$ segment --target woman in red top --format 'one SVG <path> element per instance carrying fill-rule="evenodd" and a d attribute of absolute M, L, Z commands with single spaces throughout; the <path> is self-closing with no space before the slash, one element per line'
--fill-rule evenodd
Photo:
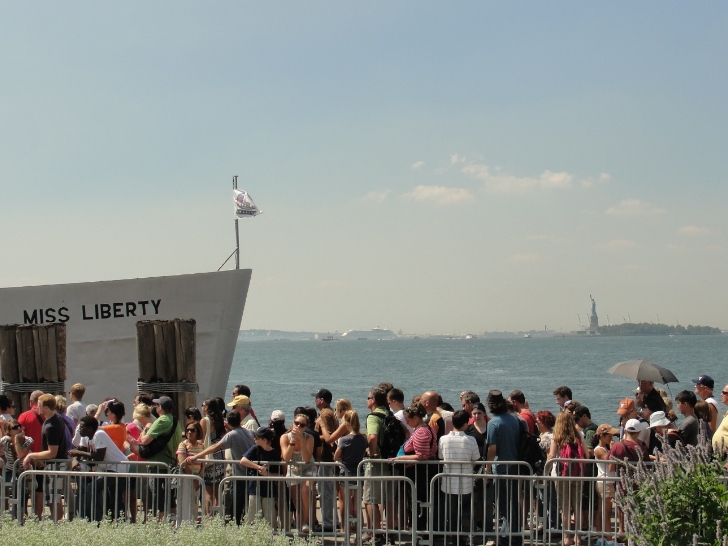
<path fill-rule="evenodd" d="M 417 403 L 404 410 L 405 421 L 408 426 L 414 429 L 410 437 L 403 446 L 404 454 L 390 459 L 392 461 L 418 461 L 415 465 L 410 464 L 405 466 L 405 475 L 415 482 L 418 503 L 426 503 L 429 491 L 430 478 L 438 472 L 438 465 L 425 461 L 436 460 L 438 446 L 436 433 L 424 420 L 427 412 L 421 403 Z M 428 514 L 426 510 L 421 508 L 418 512 L 418 528 L 422 529 L 426 528 Z"/>

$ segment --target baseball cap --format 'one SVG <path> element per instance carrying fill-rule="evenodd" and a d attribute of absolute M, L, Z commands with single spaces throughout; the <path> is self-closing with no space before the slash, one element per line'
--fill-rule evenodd
<path fill-rule="evenodd" d="M 625 398 L 620 402 L 617 414 L 621 415 L 625 415 L 635 409 L 635 401 L 631 398 Z"/>
<path fill-rule="evenodd" d="M 649 427 L 649 423 L 635 419 L 629 419 L 625 425 L 624 429 L 626 433 L 627 432 L 632 433 L 639 432 Z"/>
<path fill-rule="evenodd" d="M 311 393 L 314 398 L 320 398 L 324 400 L 327 404 L 330 404 L 332 400 L 332 393 L 327 389 L 321 389 L 315 393 Z"/>
<path fill-rule="evenodd" d="M 285 413 L 281 410 L 274 410 L 271 415 L 270 420 L 273 421 L 285 421 Z"/>
<path fill-rule="evenodd" d="M 697 385 L 701 385 L 711 389 L 714 388 L 714 382 L 713 378 L 707 375 L 702 375 L 697 379 L 692 379 L 692 382 Z"/>
<path fill-rule="evenodd" d="M 595 434 L 596 437 L 600 437 L 605 434 L 609 433 L 614 436 L 619 434 L 619 430 L 609 424 L 602 424 L 597 427 Z"/>
<path fill-rule="evenodd" d="M 166 396 L 159 397 L 161 398 L 153 399 L 153 403 L 159 405 L 164 411 L 168 412 L 174 410 L 174 402 L 170 397 Z"/>
<path fill-rule="evenodd" d="M 248 396 L 242 395 L 237 395 L 231 402 L 226 405 L 229 407 L 233 407 L 239 405 L 248 405 L 250 404 L 250 400 Z"/>
<path fill-rule="evenodd" d="M 270 428 L 266 427 L 259 427 L 254 433 L 256 437 L 264 438 L 268 440 L 272 440 L 274 438 L 274 434 L 272 430 Z"/>

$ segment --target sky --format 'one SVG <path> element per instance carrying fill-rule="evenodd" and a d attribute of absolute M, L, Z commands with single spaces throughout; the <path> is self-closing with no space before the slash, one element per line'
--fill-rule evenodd
<path fill-rule="evenodd" d="M 728 201 L 728 5 L 724 2 L 430 2 L 281 2 L 63 2 L 5 4 L 0 24 L 0 227 L 3 233 L 0 286 L 23 286 L 216 271 L 235 247 L 232 176 L 264 213 L 240 222 L 241 266 L 254 270 L 241 328 L 330 332 L 385 327 L 405 333 L 477 333 L 496 330 L 573 330 L 587 321 L 592 295 L 602 324 L 626 321 L 728 327 L 728 224 L 725 205 Z"/>

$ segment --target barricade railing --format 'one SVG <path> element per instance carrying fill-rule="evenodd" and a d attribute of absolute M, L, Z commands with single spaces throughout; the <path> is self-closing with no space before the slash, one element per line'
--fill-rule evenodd
<path fill-rule="evenodd" d="M 18 475 L 16 487 L 18 493 L 31 490 L 36 494 L 30 494 L 30 513 L 42 518 L 46 504 L 50 509 L 50 518 L 55 521 L 80 517 L 96 522 L 106 517 L 135 521 L 137 512 L 131 508 L 141 500 L 144 518 L 151 517 L 163 519 L 172 517 L 178 525 L 184 521 L 199 522 L 203 505 L 204 482 L 199 476 L 190 474 L 168 473 L 161 467 L 156 467 L 157 472 L 117 472 L 112 470 L 96 471 L 63 470 L 59 469 L 27 470 Z M 19 518 L 24 521 L 25 513 L 21 508 Z M 115 463 L 102 463 L 110 466 Z"/>
<path fill-rule="evenodd" d="M 241 524 L 263 518 L 270 524 L 273 531 L 283 534 L 325 538 L 327 543 L 362 545 L 365 540 L 372 540 L 376 543 L 415 542 L 418 529 L 415 525 L 400 525 L 399 522 L 416 521 L 414 487 L 412 480 L 403 476 L 299 476 L 268 475 L 264 476 L 227 476 L 221 481 L 219 494 L 224 500 L 223 512 L 226 519 Z M 374 523 L 374 514 L 365 510 L 363 492 L 366 484 L 375 489 L 381 488 L 390 494 L 382 504 L 399 500 L 408 512 L 385 526 Z M 304 488 L 315 480 L 317 485 L 330 484 L 339 493 L 342 504 L 334 520 L 336 524 L 328 529 L 323 523 L 324 515 L 313 503 L 304 505 L 304 496 L 311 493 Z M 230 495 L 225 495 L 226 488 Z"/>
<path fill-rule="evenodd" d="M 26 483 L 23 487 L 18 487 L 18 477 L 25 471 L 22 466 L 22 460 L 16 460 L 12 468 L 9 487 L 3 488 L 8 502 L 3 504 L 3 509 L 8 510 L 12 517 L 23 519 L 27 513 L 29 499 L 32 504 L 30 513 L 40 517 L 43 513 L 43 507 L 46 503 L 46 497 L 50 497 L 51 482 L 38 476 L 32 487 Z M 168 472 L 169 466 L 163 462 L 140 461 L 132 461 L 116 463 L 87 461 L 83 463 L 87 470 L 93 470 L 98 466 L 112 471 L 117 470 L 119 465 L 126 465 L 131 472 L 148 470 L 152 469 L 157 472 Z M 66 490 L 54 493 L 55 497 L 60 494 L 65 517 L 72 518 L 76 511 L 77 505 L 75 498 L 78 487 L 78 480 L 70 479 Z M 50 460 L 37 461 L 33 470 L 47 470 L 53 474 L 58 468 L 71 470 L 72 461 L 68 459 L 54 459 Z M 133 522 L 136 517 L 136 504 L 129 509 Z M 136 492 L 135 486 L 136 482 L 132 482 L 131 494 Z M 58 518 L 58 509 L 55 509 L 55 517 Z"/>
<path fill-rule="evenodd" d="M 612 539 L 622 531 L 614 501 L 617 478 L 589 476 L 598 461 L 553 459 L 546 466 L 545 474 L 532 476 L 526 463 L 501 461 L 495 464 L 507 465 L 508 474 L 484 474 L 484 466 L 493 462 L 445 461 L 395 461 L 368 459 L 361 463 L 356 476 L 347 476 L 338 463 L 322 463 L 308 468 L 308 475 L 295 475 L 300 465 L 269 464 L 265 475 L 253 475 L 237 461 L 204 460 L 229 466 L 237 474 L 225 477 L 217 485 L 219 514 L 239 523 L 255 519 L 257 514 L 266 519 L 275 532 L 321 536 L 335 541 L 360 542 L 373 536 L 376 542 L 409 542 L 416 538 L 421 542 L 435 545 L 439 536 L 457 543 L 484 544 L 491 540 L 514 544 L 527 539 L 534 546 L 576 536 L 585 540 Z M 113 467 L 93 472 L 62 470 L 56 465 L 70 461 L 45 461 L 53 467 L 25 471 L 14 477 L 17 483 L 6 500 L 16 500 L 22 518 L 28 503 L 31 515 L 48 502 L 63 501 L 63 511 L 51 510 L 51 517 L 98 517 L 97 504 L 101 515 L 109 513 L 133 521 L 142 521 L 133 510 L 137 505 L 144 516 L 168 517 L 173 513 L 176 521 L 198 521 L 205 515 L 204 484 L 200 476 L 171 474 L 163 463 L 137 462 L 120 463 L 147 472 L 113 472 Z M 552 476 L 549 469 L 564 462 L 581 463 L 583 468 L 582 476 Z M 330 486 L 340 503 L 325 501 L 322 494 Z M 450 469 L 473 467 L 473 472 L 455 473 Z"/>

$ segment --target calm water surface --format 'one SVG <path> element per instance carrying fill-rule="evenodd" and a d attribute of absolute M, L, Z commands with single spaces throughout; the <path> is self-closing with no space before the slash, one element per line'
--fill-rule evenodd
<path fill-rule="evenodd" d="M 430 388 L 438 391 L 446 401 L 459 409 L 459 392 L 472 389 L 483 398 L 491 388 L 501 389 L 506 395 L 516 388 L 524 391 L 532 410 L 557 410 L 552 392 L 557 386 L 568 385 L 574 393 L 574 399 L 588 406 L 595 422 L 617 423 L 616 410 L 622 397 L 633 396 L 634 380 L 607 374 L 606 370 L 619 361 L 645 358 L 672 370 L 681 382 L 668 385 L 672 396 L 684 389 L 693 390 L 691 379 L 705 373 L 716 379 L 716 393 L 728 382 L 725 360 L 728 348 L 728 335 L 712 336 L 681 336 L 532 338 L 456 340 L 430 339 L 379 341 L 238 341 L 225 399 L 235 384 L 244 383 L 251 387 L 253 406 L 261 421 L 267 420 L 274 409 L 284 409 L 289 423 L 294 406 L 313 404 L 312 393 L 321 388 L 328 388 L 335 398 L 349 398 L 358 412 L 365 414 L 368 389 L 382 381 L 388 381 L 404 391 L 406 401 Z"/>

